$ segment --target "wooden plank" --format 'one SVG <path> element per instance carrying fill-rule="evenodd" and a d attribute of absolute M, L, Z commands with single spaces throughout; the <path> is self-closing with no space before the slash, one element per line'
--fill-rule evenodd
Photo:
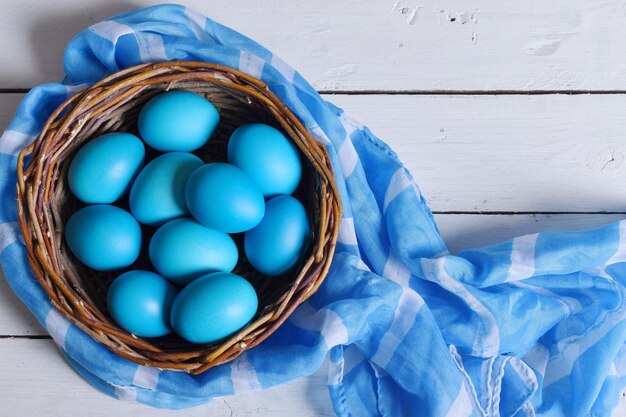
<path fill-rule="evenodd" d="M 626 95 L 438 96 L 362 96 L 336 95 L 328 98 L 359 121 L 367 125 L 396 151 L 409 168 L 434 211 L 467 211 L 586 212 L 613 211 L 622 212 L 626 210 L 626 193 L 624 189 L 626 146 Z"/>
<path fill-rule="evenodd" d="M 183 0 L 178 2 L 189 6 L 255 39 L 298 69 L 316 88 L 324 90 L 594 90 L 624 90 L 626 28 L 622 2 L 615 0 L 597 2 L 558 0 L 543 2 L 485 0 L 468 2 L 447 0 L 412 2 L 404 0 L 334 2 L 330 0 L 294 3 L 288 0 L 220 2 L 197 0 Z M 53 2 L 0 0 L 0 55 L 4 58 L 0 70 L 0 88 L 26 87 L 61 78 L 63 49 L 69 40 L 83 28 L 109 16 L 154 3 L 148 0 L 113 2 L 83 0 L 78 8 L 74 0 L 61 0 Z"/>
<path fill-rule="evenodd" d="M 348 114 L 371 128 L 373 132 L 390 144 L 411 171 L 434 211 L 458 211 L 589 212 L 626 212 L 626 138 L 626 95 L 556 95 L 458 95 L 450 96 L 428 95 L 423 96 L 389 95 L 325 95 L 327 99 L 344 108 Z M 0 94 L 0 128 L 6 126 L 20 96 L 16 94 Z"/>
<path fill-rule="evenodd" d="M 14 339 L 0 339 L 0 367 L 2 374 L 0 381 L 0 402 L 3 416 L 54 416 L 75 417 L 94 416 L 120 416 L 153 417 L 174 415 L 171 411 L 154 409 L 143 405 L 117 401 L 101 393 L 87 383 L 66 363 L 52 340 Z M 256 415 L 271 416 L 300 416 L 325 417 L 334 415 L 327 388 L 327 366 L 323 366 L 316 374 L 270 389 L 227 398 L 219 398 L 207 405 L 186 410 L 179 414 L 187 417 Z"/>
<path fill-rule="evenodd" d="M 443 237 L 452 253 L 457 253 L 461 250 L 500 242 L 521 235 L 543 231 L 573 230 L 591 228 L 626 218 L 626 214 L 569 214 L 547 215 L 479 215 L 437 214 L 435 217 Z M 27 336 L 47 335 L 45 331 L 10 290 L 0 270 L 0 335 Z"/>

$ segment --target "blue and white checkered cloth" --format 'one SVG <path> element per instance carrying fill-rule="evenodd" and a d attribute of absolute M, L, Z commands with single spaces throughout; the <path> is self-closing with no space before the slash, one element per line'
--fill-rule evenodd
<path fill-rule="evenodd" d="M 341 416 L 606 416 L 615 408 L 626 379 L 626 221 L 586 231 L 535 234 L 454 255 L 449 254 L 422 195 L 395 153 L 363 126 L 345 116 L 343 111 L 324 101 L 298 73 L 259 44 L 191 10 L 172 4 L 134 11 L 93 25 L 71 41 L 65 55 L 66 78 L 61 84 L 45 84 L 29 91 L 0 141 L 0 259 L 10 286 L 51 334 L 71 365 L 89 382 L 110 396 L 164 408 L 183 408 L 205 403 L 214 398 L 274 386 L 315 372 L 330 357 L 329 388 L 336 413 Z M 325 144 L 331 156 L 344 207 L 338 246 L 331 270 L 320 290 L 265 342 L 231 362 L 196 376 L 142 367 L 118 357 L 83 333 L 55 310 L 31 273 L 17 223 L 15 202 L 16 154 L 36 136 L 48 116 L 68 96 L 109 74 L 134 64 L 168 60 L 196 60 L 214 62 L 238 69 L 263 80 L 304 123 L 315 139 Z"/>

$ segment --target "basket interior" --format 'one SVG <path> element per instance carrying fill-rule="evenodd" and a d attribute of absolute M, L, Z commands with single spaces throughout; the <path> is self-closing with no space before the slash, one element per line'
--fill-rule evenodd
<path fill-rule="evenodd" d="M 277 119 L 263 107 L 239 93 L 211 83 L 194 80 L 190 81 L 180 81 L 173 85 L 167 82 L 151 85 L 131 99 L 119 101 L 100 117 L 87 120 L 63 153 L 60 164 L 59 184 L 55 187 L 55 193 L 52 197 L 52 204 L 60 209 L 58 214 L 60 222 L 55 225 L 61 229 L 72 214 L 84 205 L 65 186 L 68 167 L 74 155 L 86 141 L 108 132 L 129 132 L 137 135 L 137 120 L 140 109 L 150 98 L 166 90 L 182 90 L 189 91 L 205 96 L 220 112 L 220 124 L 215 134 L 207 144 L 193 153 L 206 162 L 227 161 L 227 143 L 232 132 L 242 124 L 255 122 L 268 124 L 281 130 L 289 137 Z M 105 272 L 95 271 L 85 266 L 75 258 L 63 242 L 59 249 L 59 255 L 71 261 L 67 264 L 72 270 L 68 277 L 73 288 L 106 318 L 110 325 L 117 326 L 108 313 L 106 302 L 107 288 L 115 278 L 124 272 L 135 269 L 153 270 L 148 257 L 148 241 L 157 228 L 143 225 L 144 237 L 141 255 L 134 265 L 122 270 Z M 290 287 L 298 267 L 294 269 L 294 276 L 267 277 L 254 270 L 248 263 L 242 246 L 243 234 L 232 235 L 239 249 L 239 262 L 233 272 L 241 275 L 250 281 L 256 289 L 259 299 L 259 309 L 255 318 L 260 316 L 278 300 Z M 307 159 L 303 157 L 303 176 L 300 186 L 294 194 L 306 207 L 314 231 L 319 205 L 316 193 L 318 174 Z M 151 344 L 167 351 L 198 350 L 199 346 L 189 343 L 173 333 L 165 337 L 145 340 Z M 160 154 L 146 146 L 146 164 Z M 128 194 L 114 204 L 128 211 Z M 310 257 L 308 252 L 302 259 Z"/>

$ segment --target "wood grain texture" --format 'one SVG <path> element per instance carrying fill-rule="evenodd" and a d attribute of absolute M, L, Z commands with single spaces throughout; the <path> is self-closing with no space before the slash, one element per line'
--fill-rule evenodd
<path fill-rule="evenodd" d="M 434 211 L 492 212 L 497 211 L 550 212 L 626 212 L 626 95 L 556 95 L 460 95 L 449 96 L 433 95 L 418 96 L 380 95 L 326 95 L 325 98 L 343 108 L 351 116 L 370 127 L 373 132 L 389 144 L 407 165 Z M 21 96 L 17 94 L 0 94 L 0 128 L 6 125 Z"/>
<path fill-rule="evenodd" d="M 146 406 L 113 400 L 98 391 L 81 378 L 65 361 L 53 341 L 49 339 L 38 340 L 28 339 L 0 339 L 0 367 L 2 371 L 0 379 L 0 413 L 3 417 L 36 416 L 92 417 L 113 416 L 153 417 L 166 416 L 204 417 L 263 416 L 279 417 L 280 416 L 325 417 L 334 416 L 326 384 L 328 370 L 324 366 L 316 374 L 267 390 L 254 392 L 230 398 L 219 398 L 206 405 L 176 412 L 151 408 Z"/>
<path fill-rule="evenodd" d="M 224 2 L 215 0 L 180 0 L 184 4 L 254 39 L 280 56 L 301 72 L 316 88 L 324 90 L 421 90 L 625 90 L 626 56 L 623 52 L 626 36 L 626 15 L 622 1 L 555 0 L 547 2 L 517 0 L 504 2 L 493 0 L 459 2 L 454 0 L 427 0 L 416 2 L 405 0 L 369 0 L 298 2 L 286 0 Z M 149 0 L 83 0 L 78 8 L 74 0 L 60 0 L 53 2 L 0 0 L 0 23 L 2 38 L 0 45 L 0 88 L 27 87 L 61 78 L 63 49 L 72 36 L 84 28 L 107 17 L 136 8 L 155 4 Z"/>

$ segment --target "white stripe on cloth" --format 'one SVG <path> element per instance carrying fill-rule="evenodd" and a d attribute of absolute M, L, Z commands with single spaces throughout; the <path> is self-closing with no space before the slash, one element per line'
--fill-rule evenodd
<path fill-rule="evenodd" d="M 414 291 L 407 287 L 403 287 L 398 302 L 392 323 L 389 329 L 382 337 L 376 351 L 371 360 L 382 368 L 386 368 L 408 333 L 414 325 L 419 312 L 424 304 L 423 299 Z"/>
<path fill-rule="evenodd" d="M 619 241 L 617 249 L 614 255 L 607 261 L 605 265 L 610 265 L 612 264 L 626 261 L 626 221 L 619 221 Z"/>
<path fill-rule="evenodd" d="M 425 277 L 432 282 L 437 282 L 443 287 L 459 297 L 464 301 L 466 305 L 480 317 L 484 325 L 476 333 L 472 350 L 472 355 L 483 356 L 494 356 L 498 354 L 500 343 L 499 331 L 495 317 L 492 312 L 483 305 L 461 282 L 449 275 L 445 268 L 445 263 L 446 257 L 432 259 L 428 258 L 423 258 L 421 262 Z"/>
<path fill-rule="evenodd" d="M 322 143 L 327 145 L 331 143 L 330 139 L 328 137 L 318 124 L 310 124 L 308 125 L 307 126 L 307 130 L 312 134 L 313 138 Z"/>
<path fill-rule="evenodd" d="M 239 70 L 255 78 L 260 79 L 261 77 L 265 61 L 257 56 L 244 51 L 240 52 L 239 66 Z"/>
<path fill-rule="evenodd" d="M 522 359 L 528 366 L 538 373 L 543 377 L 545 375 L 545 371 L 549 358 L 549 351 L 545 346 L 540 343 L 536 343 L 526 354 Z"/>
<path fill-rule="evenodd" d="M 67 333 L 72 324 L 59 312 L 55 308 L 51 308 L 45 320 L 45 326 L 48 332 L 52 337 L 57 345 L 65 351 L 65 341 Z"/>
<path fill-rule="evenodd" d="M 459 391 L 445 417 L 465 417 L 470 416 L 473 412 L 471 402 L 464 384 L 460 387 Z"/>
<path fill-rule="evenodd" d="M 168 59 L 165 50 L 162 36 L 150 33 L 142 33 L 136 35 L 141 62 L 150 62 L 167 61 Z"/>
<path fill-rule="evenodd" d="M 349 333 L 339 315 L 333 311 L 325 308 L 318 310 L 314 309 L 307 301 L 296 309 L 289 319 L 293 324 L 305 330 L 316 331 L 320 332 L 328 349 L 335 346 L 346 344 L 349 340 Z"/>
<path fill-rule="evenodd" d="M 133 385 L 150 390 L 155 390 L 157 386 L 159 379 L 160 370 L 156 368 L 142 366 L 138 366 L 133 377 Z"/>
<path fill-rule="evenodd" d="M 0 153 L 4 153 L 10 155 L 16 156 L 28 145 L 35 139 L 35 136 L 26 134 L 19 132 L 10 130 L 6 130 L 0 137 Z"/>
<path fill-rule="evenodd" d="M 108 40 L 114 44 L 118 42 L 116 41 L 122 36 L 135 33 L 133 29 L 128 26 L 122 24 L 111 20 L 106 20 L 97 23 L 88 28 L 89 30 L 95 33 L 99 36 L 103 38 Z"/>
<path fill-rule="evenodd" d="M 272 55 L 272 57 L 270 65 L 276 69 L 286 80 L 287 82 L 292 83 L 295 75 L 295 70 L 276 55 Z"/>
<path fill-rule="evenodd" d="M 357 240 L 354 223 L 354 219 L 351 217 L 343 217 L 340 223 L 338 237 L 338 243 L 346 245 L 357 245 Z"/>
<path fill-rule="evenodd" d="M 535 250 L 538 234 L 531 234 L 515 238 L 512 240 L 511 260 L 511 264 L 506 281 L 508 282 L 526 279 L 532 276 L 535 270 L 534 260 L 535 256 Z"/>
<path fill-rule="evenodd" d="M 234 393 L 237 394 L 251 391 L 261 389 L 262 387 L 255 370 L 251 362 L 248 357 L 247 352 L 245 352 L 231 363 L 231 377 Z"/>
<path fill-rule="evenodd" d="M 352 173 L 356 167 L 359 160 L 358 155 L 351 140 L 345 140 L 341 146 L 337 154 L 338 156 L 344 178 L 348 178 Z"/>
<path fill-rule="evenodd" d="M 19 230 L 19 222 L 8 222 L 0 224 L 0 253 L 2 253 L 6 248 L 17 240 L 21 241 L 23 244 L 23 237 Z"/>
<path fill-rule="evenodd" d="M 406 189 L 413 186 L 413 182 L 408 175 L 404 168 L 399 168 L 393 175 L 390 181 L 387 189 L 385 193 L 384 201 L 383 206 L 383 213 L 385 213 L 389 204 L 401 193 Z"/>
<path fill-rule="evenodd" d="M 360 258 L 357 264 L 357 268 L 364 271 L 368 271 L 371 272 L 371 270 L 364 261 Z"/>
<path fill-rule="evenodd" d="M 195 11 L 185 7 L 184 15 L 188 18 L 189 22 L 189 27 L 192 31 L 198 40 L 202 40 L 210 43 L 214 43 L 211 38 L 206 32 L 206 26 L 207 18 L 201 14 Z"/>
<path fill-rule="evenodd" d="M 365 358 L 361 352 L 357 349 L 355 345 L 349 345 L 344 351 L 344 365 L 343 369 L 344 375 L 348 374 L 358 365 L 362 362 Z"/>
<path fill-rule="evenodd" d="M 388 279 L 394 282 L 403 287 L 408 287 L 411 275 L 410 271 L 402 261 L 392 252 L 389 256 L 383 270 L 383 276 Z"/>
<path fill-rule="evenodd" d="M 113 384 L 115 388 L 114 391 L 119 400 L 135 403 L 137 402 L 137 394 L 136 390 L 130 387 L 120 386 Z"/>

